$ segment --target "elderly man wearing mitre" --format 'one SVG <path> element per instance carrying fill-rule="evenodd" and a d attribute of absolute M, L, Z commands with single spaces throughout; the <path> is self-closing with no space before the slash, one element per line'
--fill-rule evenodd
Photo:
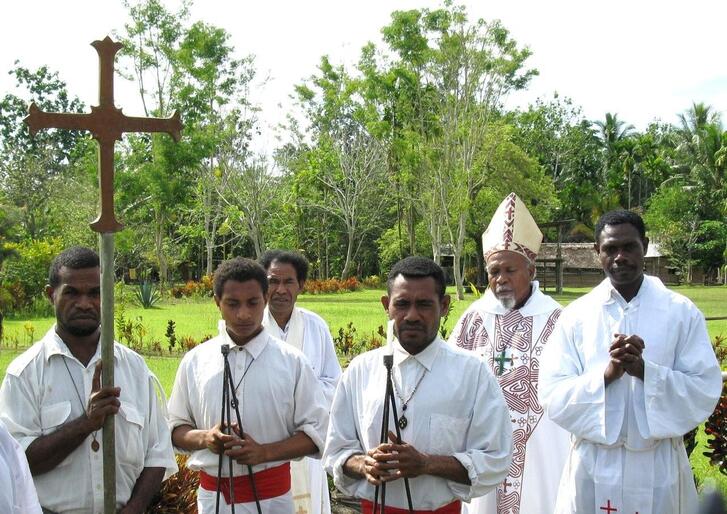
<path fill-rule="evenodd" d="M 489 287 L 483 296 L 469 307 L 459 320 L 448 342 L 476 353 L 486 361 L 498 380 L 509 408 L 513 434 L 513 460 L 506 478 L 495 490 L 463 507 L 463 512 L 482 514 L 500 514 L 511 513 L 536 514 L 552 512 L 556 501 L 559 479 L 569 448 L 568 434 L 544 415 L 538 400 L 538 373 L 541 354 L 560 314 L 560 305 L 540 291 L 535 275 L 535 259 L 542 240 L 542 235 L 526 205 L 512 192 L 499 206 L 483 236 L 483 249 L 489 283 Z"/>

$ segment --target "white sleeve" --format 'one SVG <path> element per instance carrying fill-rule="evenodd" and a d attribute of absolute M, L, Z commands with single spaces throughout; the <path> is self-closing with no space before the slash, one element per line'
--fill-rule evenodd
<path fill-rule="evenodd" d="M 171 434 L 177 426 L 188 425 L 194 428 L 198 428 L 194 418 L 194 414 L 189 401 L 190 394 L 189 387 L 190 361 L 188 353 L 182 360 L 177 370 L 173 387 L 168 403 L 168 427 Z M 185 451 L 175 447 L 175 451 L 180 452 Z"/>
<path fill-rule="evenodd" d="M 324 453 L 322 459 L 324 468 L 333 478 L 335 486 L 344 493 L 350 496 L 355 496 L 359 483 L 366 481 L 347 476 L 343 470 L 343 465 L 352 455 L 365 454 L 364 449 L 358 435 L 354 402 L 351 396 L 351 366 L 343 375 L 334 394 Z"/>
<path fill-rule="evenodd" d="M 16 504 L 19 509 L 17 514 L 41 514 L 41 509 L 32 477 L 26 457 L 23 449 L 18 442 L 13 439 L 12 442 L 16 461 L 11 470 L 13 472 L 15 481 L 15 496 Z"/>
<path fill-rule="evenodd" d="M 470 482 L 470 486 L 452 481 L 447 482 L 449 488 L 454 495 L 464 501 L 486 494 L 506 478 L 512 459 L 512 429 L 509 411 L 500 387 L 494 376 L 487 368 L 483 361 L 479 367 L 479 375 L 471 422 L 467 434 L 464 452 L 453 454 L 467 471 Z"/>
<path fill-rule="evenodd" d="M 295 409 L 293 419 L 296 431 L 304 432 L 311 439 L 318 449 L 318 453 L 307 456 L 313 458 L 320 458 L 324 448 L 325 437 L 328 424 L 329 414 L 328 405 L 324 397 L 323 389 L 306 359 L 301 355 L 299 362 L 298 376 L 294 394 L 294 401 Z"/>
<path fill-rule="evenodd" d="M 158 397 L 157 393 L 158 381 L 151 371 L 148 371 L 149 375 L 148 380 L 149 410 L 146 414 L 147 420 L 144 430 L 145 444 L 146 450 L 144 460 L 144 467 L 165 467 L 165 479 L 178 471 L 178 469 L 172 446 L 170 431 L 164 413 L 165 409 L 159 404 L 164 401 L 163 391 L 159 384 L 159 391 L 162 397 Z"/>
<path fill-rule="evenodd" d="M 20 376 L 7 372 L 0 387 L 0 419 L 5 425 L 10 434 L 18 441 L 24 450 L 36 439 L 43 435 L 43 428 L 41 423 L 39 403 L 31 383 Z"/>
<path fill-rule="evenodd" d="M 640 433 L 645 438 L 662 438 L 679 437 L 691 430 L 702 422 L 712 413 L 721 393 L 722 387 L 721 371 L 709 338 L 703 316 L 696 308 L 691 308 L 676 346 L 673 367 L 662 366 L 645 360 L 644 381 L 641 388 L 642 394 L 634 397 L 634 406 Z"/>
<path fill-rule="evenodd" d="M 540 402 L 550 419 L 577 437 L 604 444 L 612 444 L 616 439 L 623 422 L 624 408 L 620 400 L 623 396 L 618 388 L 625 387 L 625 382 L 615 381 L 606 389 L 603 374 L 606 367 L 589 370 L 584 369 L 582 357 L 579 353 L 575 327 L 569 317 L 568 312 L 564 310 L 544 350 L 539 373 L 539 396 Z M 592 342 L 583 342 L 583 344 L 595 344 Z"/>

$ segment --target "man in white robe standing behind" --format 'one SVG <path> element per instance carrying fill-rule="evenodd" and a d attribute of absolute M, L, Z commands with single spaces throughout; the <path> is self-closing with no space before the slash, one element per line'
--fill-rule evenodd
<path fill-rule="evenodd" d="M 306 309 L 296 306 L 297 296 L 303 289 L 308 274 L 308 263 L 304 256 L 298 253 L 279 250 L 269 250 L 259 260 L 266 271 L 269 285 L 267 296 L 268 301 L 263 320 L 263 325 L 273 336 L 285 341 L 304 353 L 312 367 L 325 395 L 326 405 L 330 407 L 341 371 L 328 325 L 320 316 Z M 331 514 L 327 477 L 320 460 L 305 457 L 301 460 L 291 462 L 292 493 L 296 514 Z"/>
<path fill-rule="evenodd" d="M 703 315 L 689 299 L 666 288 L 658 278 L 643 275 L 644 258 L 648 245 L 643 221 L 637 214 L 627 211 L 613 211 L 602 215 L 595 228 L 595 249 L 607 278 L 589 293 L 567 306 L 545 351 L 541 370 L 540 397 L 548 416 L 571 433 L 573 440 L 569 459 L 563 474 L 556 509 L 557 514 L 593 513 L 690 514 L 697 511 L 697 496 L 692 473 L 683 442 L 683 435 L 707 418 L 713 410 L 721 391 L 721 372 L 708 336 Z"/>
<path fill-rule="evenodd" d="M 462 513 L 491 514 L 549 514 L 554 510 L 560 476 L 568 453 L 569 434 L 545 416 L 537 397 L 539 361 L 561 311 L 559 303 L 541 292 L 535 277 L 535 259 L 542 240 L 542 234 L 527 208 L 515 194 L 511 193 L 499 206 L 483 236 L 483 251 L 488 275 L 489 287 L 483 296 L 468 308 L 457 323 L 449 339 L 450 343 L 475 353 L 483 358 L 497 378 L 510 411 L 514 445 L 513 460 L 507 476 L 494 491 L 463 506 Z"/>

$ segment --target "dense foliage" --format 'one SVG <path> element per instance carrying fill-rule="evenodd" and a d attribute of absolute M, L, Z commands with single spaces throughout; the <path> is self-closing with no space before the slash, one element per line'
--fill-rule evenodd
<path fill-rule="evenodd" d="M 182 141 L 175 145 L 166 136 L 129 135 L 117 147 L 117 211 L 126 228 L 116 236 L 118 276 L 142 273 L 163 283 L 199 283 L 224 259 L 234 255 L 257 257 L 271 246 L 301 249 L 312 263 L 311 278 L 323 281 L 384 274 L 393 261 L 412 253 L 449 258 L 459 293 L 482 269 L 479 235 L 501 199 L 512 190 L 520 194 L 540 222 L 569 219 L 565 239 L 590 240 L 596 217 L 617 206 L 645 213 L 652 239 L 688 279 L 697 265 L 712 279 L 724 281 L 727 240 L 727 131 L 710 107 L 697 102 L 685 108 L 675 125 L 656 122 L 640 133 L 615 113 L 606 113 L 601 121 L 585 119 L 575 101 L 555 95 L 519 111 L 504 108 L 508 92 L 526 88 L 537 71 L 528 64 L 531 50 L 518 44 L 500 23 L 469 19 L 465 8 L 446 3 L 441 8 L 395 11 L 381 33 L 383 42 L 363 47 L 356 67 L 344 67 L 322 55 L 318 68 L 291 92 L 298 104 L 269 156 L 252 150 L 263 129 L 249 94 L 257 78 L 253 56 L 238 54 L 225 30 L 191 18 L 186 1 L 174 12 L 157 0 L 127 3 L 129 17 L 116 36 L 125 44 L 117 64 L 124 77 L 136 84 L 148 116 L 166 116 L 179 109 L 185 122 Z M 8 311 L 29 303 L 42 291 L 42 275 L 49 255 L 70 244 L 97 244 L 87 224 L 97 210 L 96 145 L 85 133 L 45 130 L 31 139 L 22 121 L 31 100 L 47 111 L 86 111 L 58 74 L 44 66 L 32 71 L 18 62 L 12 71 L 19 89 L 0 98 L 0 308 Z M 175 296 L 194 294 L 192 285 L 175 289 Z"/>

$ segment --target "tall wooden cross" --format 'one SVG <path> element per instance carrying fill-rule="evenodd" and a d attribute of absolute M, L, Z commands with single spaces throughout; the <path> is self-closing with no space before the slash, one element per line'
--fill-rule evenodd
<path fill-rule="evenodd" d="M 114 104 L 114 62 L 116 53 L 122 48 L 121 44 L 113 41 L 107 36 L 104 40 L 91 43 L 98 53 L 99 61 L 99 105 L 91 107 L 91 113 L 50 113 L 41 111 L 33 102 L 30 106 L 29 114 L 24 120 L 33 135 L 42 129 L 51 128 L 74 130 L 89 130 L 99 146 L 100 215 L 90 225 L 93 230 L 101 234 L 101 337 L 103 369 L 103 386 L 113 387 L 114 382 L 113 364 L 114 324 L 113 297 L 114 281 L 114 241 L 113 234 L 123 228 L 116 218 L 114 208 L 114 144 L 126 132 L 167 132 L 176 142 L 180 139 L 182 125 L 177 111 L 171 118 L 147 118 L 126 116 Z M 114 416 L 107 416 L 103 429 L 104 514 L 116 513 Z"/>

